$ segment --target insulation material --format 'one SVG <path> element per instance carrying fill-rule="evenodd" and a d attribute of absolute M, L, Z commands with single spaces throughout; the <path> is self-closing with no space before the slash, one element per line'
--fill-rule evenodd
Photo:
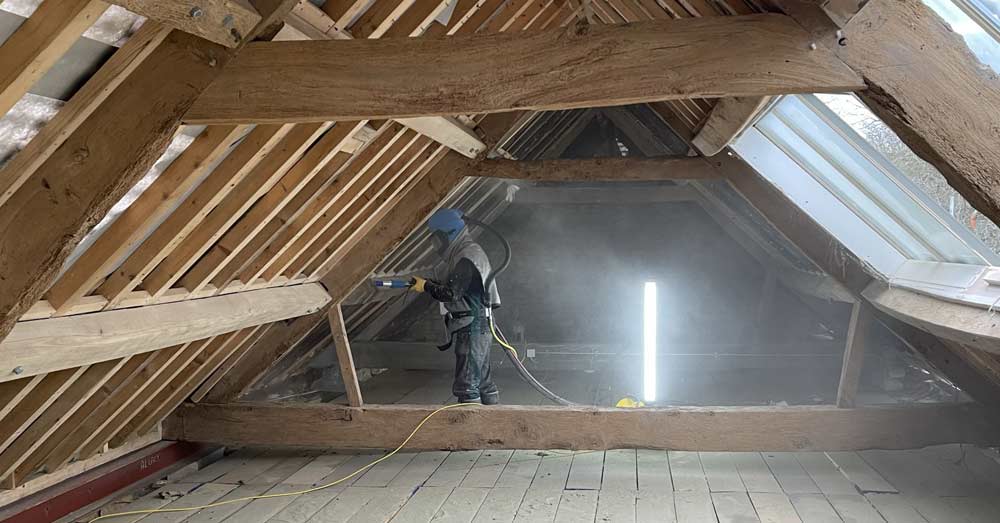
<path fill-rule="evenodd" d="M 24 96 L 9 112 L 0 119 L 0 165 L 4 164 L 26 145 L 57 112 L 62 106 L 64 102 L 50 98 L 29 93 Z"/>
<path fill-rule="evenodd" d="M 117 47 L 122 45 L 130 35 L 134 33 L 145 19 L 119 6 L 111 5 L 105 12 L 82 36 Z M 30 17 L 43 1 L 40 0 L 4 0 L 0 5 L 0 9 L 25 18 Z"/>

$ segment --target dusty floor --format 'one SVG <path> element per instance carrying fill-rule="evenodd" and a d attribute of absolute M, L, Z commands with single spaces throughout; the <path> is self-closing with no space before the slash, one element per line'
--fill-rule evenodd
<path fill-rule="evenodd" d="M 303 494 L 235 503 L 212 509 L 117 518 L 109 521 L 282 523 L 305 522 L 467 522 L 471 521 L 566 522 L 794 522 L 983 523 L 1000 521 L 1000 467 L 994 454 L 973 447 L 952 445 L 909 451 L 774 453 L 707 453 L 640 450 L 584 451 L 429 451 L 398 454 L 338 486 Z M 244 449 L 128 504 L 113 504 L 106 512 L 152 508 L 180 508 L 254 495 L 295 492 L 332 482 L 377 459 L 384 453 L 338 453 Z"/>

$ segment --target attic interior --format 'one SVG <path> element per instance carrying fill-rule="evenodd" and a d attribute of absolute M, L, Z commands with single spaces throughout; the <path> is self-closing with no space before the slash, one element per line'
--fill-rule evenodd
<path fill-rule="evenodd" d="M 986 0 L 3 0 L 0 8 L 0 430 L 0 522 L 312 522 L 345 521 L 994 522 L 1000 520 L 1000 329 L 993 310 L 1000 301 L 1000 3 Z"/>

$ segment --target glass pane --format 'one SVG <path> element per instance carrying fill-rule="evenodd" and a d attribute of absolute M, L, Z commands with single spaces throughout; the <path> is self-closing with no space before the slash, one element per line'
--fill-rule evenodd
<path fill-rule="evenodd" d="M 996 72 L 1000 72 L 1000 43 L 990 32 L 994 34 L 1000 33 L 1000 0 L 960 0 L 966 8 L 977 14 L 978 21 L 972 18 L 951 0 L 923 0 L 925 4 L 929 6 L 951 26 L 953 30 L 963 36 L 970 50 L 985 64 L 989 66 Z M 987 31 L 986 24 L 990 25 L 990 31 Z"/>
<path fill-rule="evenodd" d="M 932 201 L 937 207 L 929 206 L 936 213 L 954 218 L 953 228 L 963 228 L 971 233 L 986 246 L 972 244 L 989 259 L 990 264 L 997 265 L 996 253 L 1000 252 L 1000 229 L 991 221 L 977 212 L 961 195 L 948 185 L 944 177 L 932 166 L 918 157 L 878 118 L 853 94 L 838 95 L 818 94 L 817 98 L 880 154 L 920 190 L 918 196 Z M 992 252 L 983 252 L 987 248 Z"/>
<path fill-rule="evenodd" d="M 979 242 L 939 209 L 937 204 L 925 196 L 874 149 L 870 147 L 832 111 L 813 96 L 785 97 L 757 126 L 765 135 L 840 201 L 895 248 L 910 259 L 986 265 L 988 260 L 981 252 L 989 253 Z"/>

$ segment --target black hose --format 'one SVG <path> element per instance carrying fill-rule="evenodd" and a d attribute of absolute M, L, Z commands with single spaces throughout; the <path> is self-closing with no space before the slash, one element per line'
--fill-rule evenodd
<path fill-rule="evenodd" d="M 504 259 L 502 263 L 491 271 L 485 280 L 484 287 L 484 299 L 489 302 L 490 298 L 489 289 L 495 278 L 509 266 L 511 260 L 512 252 L 510 245 L 504 237 L 493 227 L 472 217 L 466 215 L 462 217 L 465 222 L 479 227 L 491 233 L 501 244 L 504 250 Z M 576 404 L 555 394 L 536 379 L 517 357 L 513 351 L 504 349 L 505 353 L 521 377 L 540 393 L 554 403 L 566 406 L 575 406 Z M 492 303 L 485 303 L 487 307 L 491 307 Z"/>
<path fill-rule="evenodd" d="M 481 228 L 489 232 L 500 242 L 504 252 L 504 259 L 502 263 L 491 271 L 489 275 L 485 278 L 484 288 L 486 299 L 489 300 L 489 291 L 490 287 L 497 275 L 506 270 L 509 265 L 511 260 L 512 252 L 509 242 L 493 227 L 472 217 L 466 215 L 462 217 L 465 222 Z"/>

